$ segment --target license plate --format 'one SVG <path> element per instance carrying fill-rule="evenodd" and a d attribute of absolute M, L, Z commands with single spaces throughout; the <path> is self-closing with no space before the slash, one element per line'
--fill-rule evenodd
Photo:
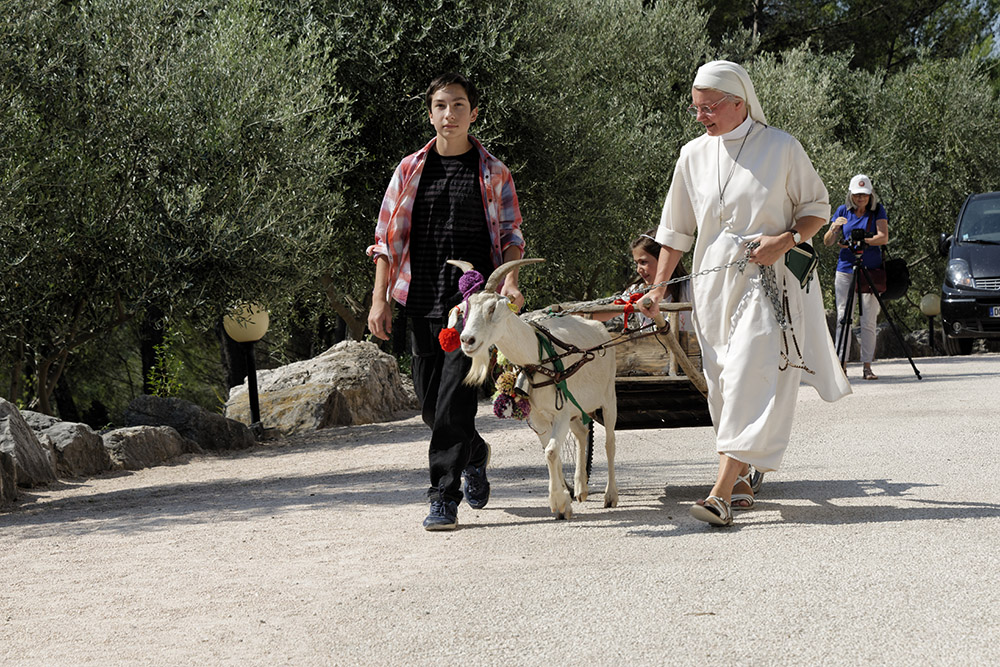
<path fill-rule="evenodd" d="M 1000 318 L 1000 306 L 989 307 L 989 317 Z"/>

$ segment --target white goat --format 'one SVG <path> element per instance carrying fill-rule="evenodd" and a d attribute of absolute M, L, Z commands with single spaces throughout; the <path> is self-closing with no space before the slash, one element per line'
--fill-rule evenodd
<path fill-rule="evenodd" d="M 589 414 L 602 409 L 606 436 L 606 449 L 608 464 L 608 480 L 604 498 L 604 507 L 617 507 L 618 497 L 614 469 L 615 440 L 614 431 L 617 413 L 615 386 L 616 364 L 614 349 L 597 351 L 593 359 L 583 364 L 565 383 L 580 409 L 567 396 L 557 402 L 557 388 L 554 384 L 529 388 L 530 424 L 543 445 L 549 474 L 549 506 L 559 519 L 568 519 L 572 516 L 571 498 L 563 475 L 560 448 L 571 430 L 578 444 L 573 488 L 577 500 L 582 501 L 587 497 L 586 455 L 588 428 L 583 422 L 581 409 Z M 541 259 L 522 259 L 505 263 L 492 273 L 482 290 L 470 296 L 463 307 L 465 322 L 460 338 L 462 351 L 474 361 L 465 382 L 478 385 L 486 379 L 490 357 L 490 349 L 494 344 L 512 364 L 522 367 L 541 363 L 536 329 L 516 315 L 508 306 L 508 300 L 495 292 L 500 282 L 510 270 L 526 264 L 545 261 Z M 559 340 L 583 350 L 608 342 L 611 337 L 601 323 L 574 316 L 564 316 L 546 320 L 545 327 Z M 567 369 L 584 355 L 574 354 L 561 359 Z M 538 385 L 549 378 L 537 372 L 531 382 Z M 467 272 L 472 268 L 468 262 L 450 261 Z M 553 344 L 558 355 L 566 351 Z M 451 327 L 458 315 L 453 311 Z"/>

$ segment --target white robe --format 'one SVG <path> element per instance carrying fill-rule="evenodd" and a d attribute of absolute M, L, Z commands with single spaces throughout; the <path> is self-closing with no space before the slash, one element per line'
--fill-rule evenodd
<path fill-rule="evenodd" d="M 851 393 L 850 385 L 840 368 L 827 326 L 818 277 L 815 273 L 807 291 L 802 288 L 781 261 L 775 265 L 779 293 L 787 293 L 791 327 L 782 335 L 770 300 L 764 293 L 759 265 L 749 263 L 742 274 L 736 266 L 693 278 L 694 324 L 702 350 L 710 412 L 717 437 L 717 451 L 750 464 L 762 472 L 778 469 L 788 443 L 800 380 L 814 387 L 823 399 L 831 402 Z M 829 219 L 830 209 L 827 191 L 798 140 L 788 134 L 749 119 L 724 137 L 701 136 L 682 147 L 662 213 L 656 241 L 686 253 L 694 244 L 693 273 L 727 264 L 743 256 L 747 240 L 788 231 L 803 215 Z M 793 366 L 806 366 L 813 375 Z M 781 356 L 785 350 L 790 364 Z M 720 206 L 720 190 L 725 203 Z"/>

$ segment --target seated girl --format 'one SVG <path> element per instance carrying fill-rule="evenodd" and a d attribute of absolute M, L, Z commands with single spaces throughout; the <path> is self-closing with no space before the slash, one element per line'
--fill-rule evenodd
<path fill-rule="evenodd" d="M 650 229 L 635 238 L 629 245 L 638 277 L 622 294 L 626 299 L 633 294 L 645 291 L 652 283 L 656 275 L 660 246 L 654 239 L 655 229 Z M 692 294 L 690 280 L 668 285 L 664 300 L 668 302 L 692 302 Z M 650 320 L 636 310 L 629 315 L 629 329 L 635 329 L 649 324 Z M 608 320 L 608 328 L 614 330 L 622 330 L 624 317 L 607 315 L 602 317 L 595 316 L 595 319 Z M 680 311 L 679 315 L 680 331 L 685 332 L 692 331 L 691 311 Z M 670 280 L 688 275 L 682 261 L 678 263 Z"/>

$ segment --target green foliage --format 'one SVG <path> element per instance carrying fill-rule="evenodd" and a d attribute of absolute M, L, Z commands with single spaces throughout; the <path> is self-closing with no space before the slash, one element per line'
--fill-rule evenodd
<path fill-rule="evenodd" d="M 154 346 L 155 362 L 149 373 L 147 380 L 150 387 L 152 395 L 160 397 L 177 397 L 183 388 L 180 378 L 183 367 L 183 363 L 177 353 L 177 349 L 184 342 L 181 335 L 175 328 L 166 332 L 163 338 L 163 342 Z"/>
<path fill-rule="evenodd" d="M 775 54 L 794 49 L 810 39 L 815 50 L 827 53 L 848 53 L 852 69 L 897 71 L 922 58 L 944 59 L 978 54 L 982 57 L 996 57 L 990 51 L 997 28 L 996 19 L 1000 6 L 999 0 L 916 0 L 833 2 L 825 0 L 757 0 L 751 3 L 740 0 L 699 0 L 699 6 L 712 17 L 707 27 L 714 46 L 721 47 L 735 32 L 748 31 L 752 33 L 759 51 Z"/>
<path fill-rule="evenodd" d="M 336 178 L 353 164 L 351 154 L 336 149 L 353 131 L 345 97 L 331 80 L 333 66 L 316 30 L 307 24 L 292 43 L 250 2 L 150 2 L 134 0 L 53 3 L 31 0 L 4 4 L 6 25 L 0 37 L 0 168 L 5 186 L 0 221 L 0 242 L 17 256 L 0 264 L 0 344 L 9 357 L 23 355 L 38 362 L 41 406 L 69 352 L 154 306 L 208 324 L 231 302 L 251 297 L 268 302 L 317 277 L 321 259 L 335 242 L 333 219 L 343 203 Z"/>
<path fill-rule="evenodd" d="M 529 288 L 534 306 L 567 299 L 603 296 L 624 286 L 631 274 L 628 241 L 657 222 L 678 149 L 695 128 L 683 108 L 693 72 L 706 55 L 708 42 L 703 37 L 704 18 L 687 3 L 659 3 L 652 9 L 644 9 L 641 1 L 581 2 L 568 1 L 537 3 L 530 8 L 536 15 L 524 40 L 541 65 L 536 76 L 523 82 L 521 98 L 510 102 L 518 111 L 513 130 L 506 133 L 511 160 L 522 204 L 529 254 L 548 259 L 545 265 L 522 272 L 522 284 Z"/>

